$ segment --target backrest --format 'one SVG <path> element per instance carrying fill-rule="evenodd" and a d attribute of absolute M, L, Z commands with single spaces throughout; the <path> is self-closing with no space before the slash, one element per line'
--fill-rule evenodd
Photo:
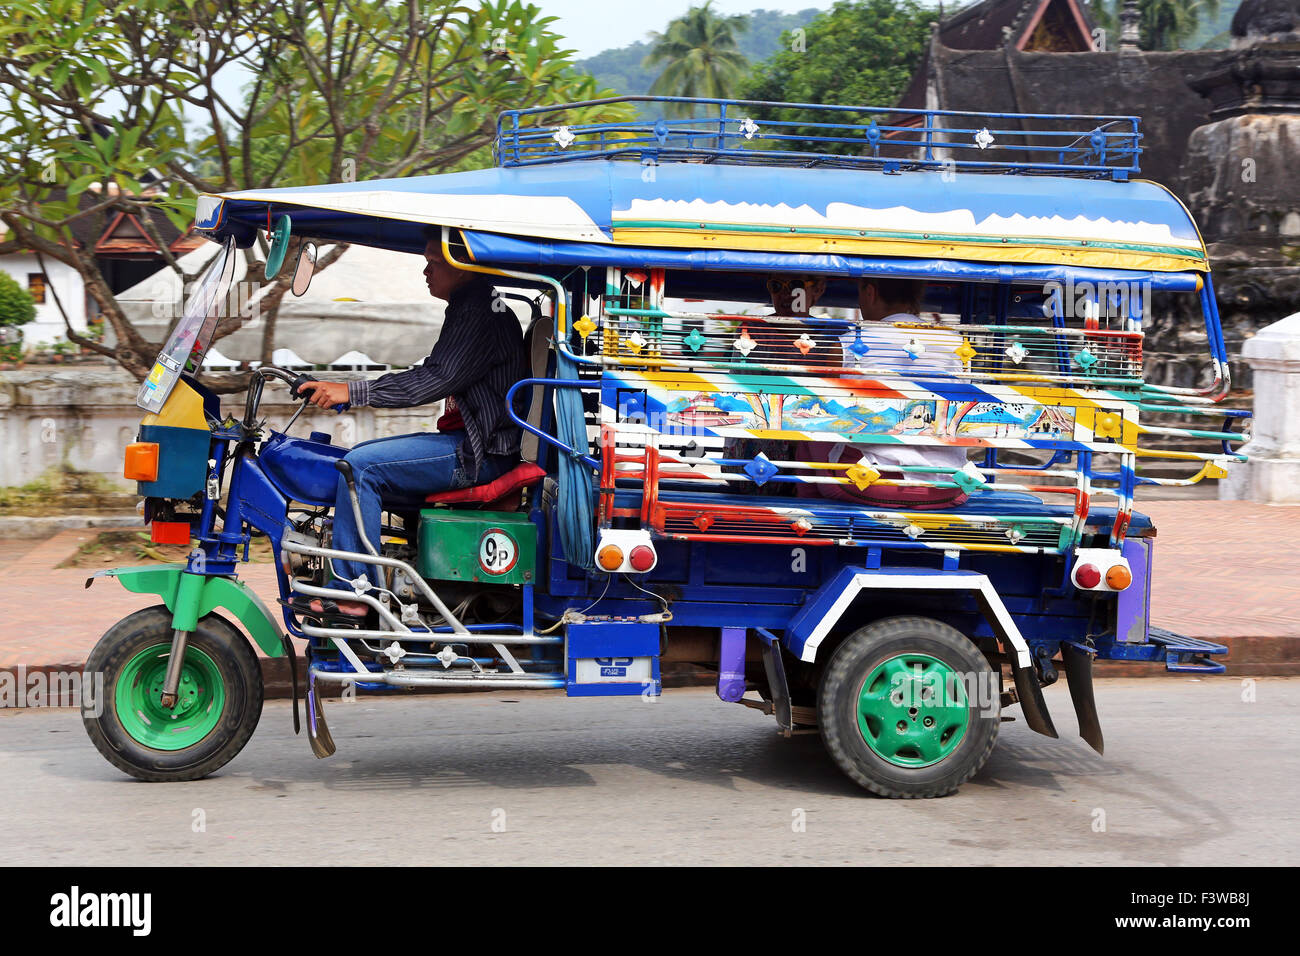
<path fill-rule="evenodd" d="M 531 377 L 536 378 L 547 378 L 551 342 L 554 328 L 553 320 L 545 316 L 537 315 L 530 324 L 524 335 L 524 344 Z M 536 384 L 528 392 L 528 405 L 523 417 L 533 428 L 542 429 L 544 422 L 546 388 Z M 540 440 L 537 435 L 524 431 L 521 441 L 520 455 L 524 461 L 537 463 L 540 451 Z"/>

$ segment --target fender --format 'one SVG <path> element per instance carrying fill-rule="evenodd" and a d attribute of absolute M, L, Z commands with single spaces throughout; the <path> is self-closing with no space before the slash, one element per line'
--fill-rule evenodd
<path fill-rule="evenodd" d="M 106 569 L 97 572 L 87 579 L 85 587 L 89 588 L 97 577 L 115 577 L 129 592 L 158 595 L 173 615 L 173 626 L 178 629 L 190 631 L 196 627 L 198 620 L 219 607 L 227 610 L 242 623 L 263 653 L 272 658 L 285 656 L 284 644 L 278 624 L 267 607 L 246 584 L 232 577 L 195 574 L 185 570 L 186 564 L 164 564 L 158 565 Z"/>
<path fill-rule="evenodd" d="M 1028 725 L 1037 732 L 1050 737 L 1058 736 L 1047 710 L 1040 686 L 1034 674 L 1030 649 L 987 575 L 971 571 L 912 568 L 876 569 L 844 567 L 816 592 L 793 618 L 785 632 L 783 642 L 791 653 L 804 662 L 815 662 L 819 645 L 861 591 L 869 589 L 903 591 L 962 590 L 973 595 L 982 614 L 1003 645 L 1012 668 L 1019 700 Z"/>

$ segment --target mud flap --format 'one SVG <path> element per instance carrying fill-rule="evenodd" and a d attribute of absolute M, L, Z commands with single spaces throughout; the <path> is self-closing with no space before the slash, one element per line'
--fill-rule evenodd
<path fill-rule="evenodd" d="M 1104 742 L 1095 701 L 1092 668 L 1093 653 L 1081 645 L 1068 641 L 1062 641 L 1060 645 L 1067 681 L 1078 723 L 1080 737 L 1084 740 L 1099 754 L 1104 754 Z"/>
<path fill-rule="evenodd" d="M 311 748 L 316 757 L 323 758 L 330 756 L 336 752 L 336 746 L 329 731 L 322 708 L 314 673 L 308 672 L 307 715 L 308 734 Z"/>
<path fill-rule="evenodd" d="M 762 658 L 772 699 L 773 712 L 780 730 L 788 736 L 793 730 L 792 708 L 779 640 L 762 628 L 755 628 L 762 641 Z"/>
<path fill-rule="evenodd" d="M 288 659 L 292 689 L 293 724 L 295 736 L 301 732 L 298 677 L 296 655 L 289 636 L 285 633 L 281 638 Z"/>
<path fill-rule="evenodd" d="M 1027 724 L 1035 732 L 1053 738 L 1059 737 L 1048 712 L 1043 694 L 1032 665 L 1013 669 L 1017 697 Z"/>

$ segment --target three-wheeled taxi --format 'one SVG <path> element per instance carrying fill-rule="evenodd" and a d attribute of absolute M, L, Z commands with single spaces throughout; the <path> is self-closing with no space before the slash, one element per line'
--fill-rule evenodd
<path fill-rule="evenodd" d="M 1162 186 L 1139 180 L 1137 119 L 806 107 L 799 123 L 772 119 L 790 104 L 695 100 L 700 117 L 592 126 L 565 122 L 577 105 L 504 112 L 491 170 L 201 196 L 195 226 L 220 248 L 138 397 L 146 416 L 125 457 L 157 539 L 196 542 L 188 563 L 101 571 L 159 602 L 115 624 L 96 645 L 86 669 L 104 674 L 108 705 L 84 722 L 95 745 L 116 767 L 147 781 L 198 779 L 232 760 L 254 732 L 264 699 L 258 659 L 237 621 L 267 657 L 305 655 L 306 726 L 317 757 L 335 751 L 319 701 L 322 684 L 379 692 L 415 688 L 555 688 L 571 696 L 658 696 L 665 664 L 696 664 L 717 673 L 717 696 L 773 716 L 781 734 L 819 731 L 833 760 L 864 789 L 894 798 L 949 795 L 985 765 L 1010 705 L 1035 732 L 1058 736 L 1041 689 L 1065 673 L 1083 739 L 1103 751 L 1092 680 L 1093 660 L 1165 662 L 1171 670 L 1219 673 L 1226 648 L 1152 627 L 1148 610 L 1156 529 L 1133 505 L 1136 489 L 1223 477 L 1249 413 L 1222 409 L 1230 372 L 1203 243 L 1185 207 Z M 300 375 L 265 365 L 252 372 L 242 413 L 226 412 L 198 375 L 237 255 L 267 230 L 272 270 L 304 239 L 420 253 L 432 226 L 448 260 L 532 301 L 525 341 L 532 369 L 506 400 L 524 439 L 517 467 L 487 485 L 431 494 L 424 509 L 389 509 L 381 537 L 354 553 L 333 545 L 331 512 L 339 482 L 352 483 L 343 447 L 264 422 L 259 410 L 265 384 L 298 390 Z M 1205 381 L 1174 386 L 1143 380 L 1143 319 L 1181 296 L 1204 316 L 1210 371 Z M 279 574 L 278 614 L 235 576 L 253 536 L 269 538 Z M 882 318 L 859 308 L 884 279 L 916 291 L 914 306 Z M 302 596 L 363 602 L 367 617 L 350 621 L 300 614 Z M 339 559 L 364 562 L 383 586 L 328 587 Z M 295 280 L 310 280 L 311 250 L 303 244 Z"/>

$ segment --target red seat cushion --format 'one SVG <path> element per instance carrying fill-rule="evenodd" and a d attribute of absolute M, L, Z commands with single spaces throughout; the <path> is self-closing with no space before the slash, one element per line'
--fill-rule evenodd
<path fill-rule="evenodd" d="M 546 470 L 535 463 L 522 462 L 493 481 L 485 484 L 434 493 L 426 497 L 428 503 L 456 504 L 480 504 L 492 502 L 537 483 L 546 474 Z"/>

